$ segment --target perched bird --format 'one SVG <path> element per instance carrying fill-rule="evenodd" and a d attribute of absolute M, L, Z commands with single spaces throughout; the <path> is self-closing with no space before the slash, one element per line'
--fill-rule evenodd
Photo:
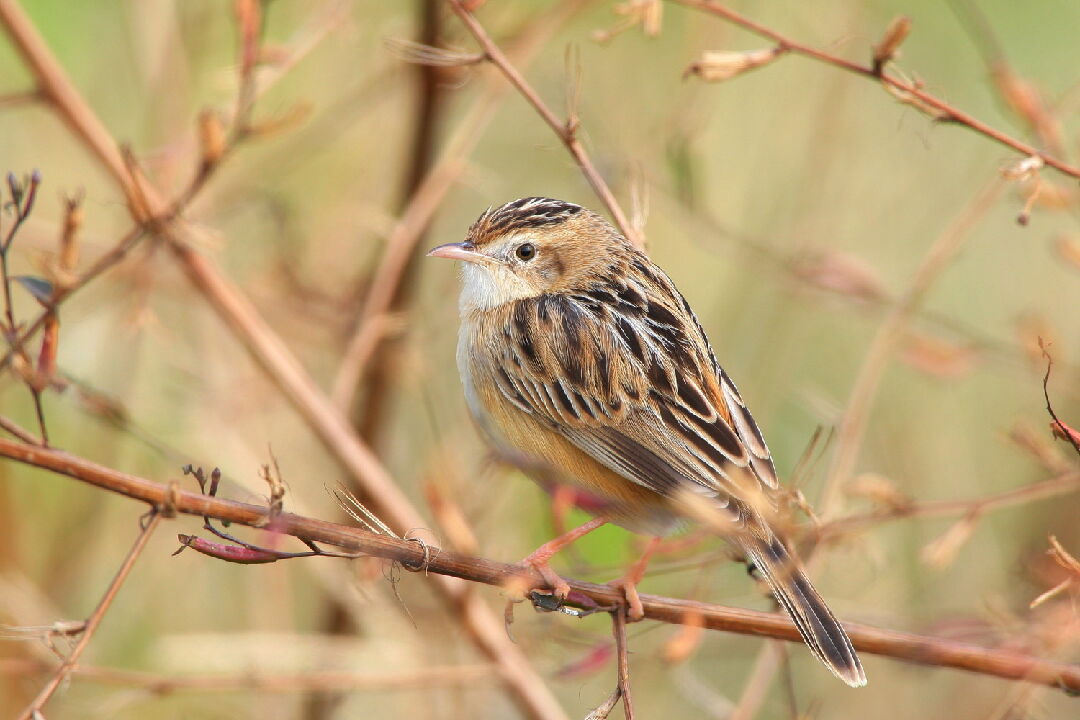
<path fill-rule="evenodd" d="M 568 588 L 546 565 L 554 551 L 608 520 L 637 533 L 664 535 L 676 529 L 686 517 L 700 520 L 711 512 L 714 522 L 760 572 L 814 654 L 837 676 L 852 687 L 866 684 L 864 671 L 847 635 L 770 523 L 780 489 L 769 449 L 733 382 L 719 365 L 698 320 L 667 274 L 600 216 L 574 203 L 530 196 L 484 212 L 470 228 L 464 242 L 437 246 L 428 255 L 464 261 L 457 360 L 469 409 L 492 444 L 554 468 L 591 498 L 596 519 L 525 558 L 562 595 Z M 641 614 L 632 578 L 624 585 L 633 610 Z"/>

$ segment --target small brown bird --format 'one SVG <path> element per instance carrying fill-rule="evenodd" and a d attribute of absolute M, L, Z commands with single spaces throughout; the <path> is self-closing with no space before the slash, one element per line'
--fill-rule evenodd
<path fill-rule="evenodd" d="M 601 217 L 579 205 L 532 196 L 484 213 L 469 229 L 465 242 L 437 246 L 428 255 L 464 261 L 457 360 L 469 408 L 491 443 L 553 467 L 597 502 L 591 503 L 597 519 L 548 544 L 526 558 L 562 596 L 568 588 L 546 565 L 553 552 L 608 520 L 639 534 L 670 534 L 685 518 L 703 519 L 703 507 L 760 572 L 814 654 L 846 684 L 865 686 L 865 673 L 847 635 L 783 542 L 769 525 L 780 487 L 770 451 L 731 379 L 718 364 L 697 318 L 670 278 Z M 633 617 L 642 614 L 634 586 L 644 568 L 643 562 L 624 582 Z"/>

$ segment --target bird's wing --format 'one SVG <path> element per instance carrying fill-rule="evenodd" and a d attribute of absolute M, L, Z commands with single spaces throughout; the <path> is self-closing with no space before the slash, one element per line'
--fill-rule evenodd
<path fill-rule="evenodd" d="M 583 451 L 626 478 L 668 496 L 678 488 L 694 488 L 723 499 L 748 499 L 747 477 L 756 478 L 757 489 L 766 493 L 777 486 L 769 452 L 734 386 L 716 363 L 695 318 L 665 275 L 670 292 L 658 299 L 647 297 L 642 286 L 632 284 L 571 295 L 547 295 L 516 302 L 508 320 L 501 361 L 494 376 L 503 396 L 520 410 L 539 418 Z"/>

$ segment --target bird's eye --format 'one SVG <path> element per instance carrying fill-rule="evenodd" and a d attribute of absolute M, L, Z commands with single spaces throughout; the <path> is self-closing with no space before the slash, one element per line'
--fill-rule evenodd
<path fill-rule="evenodd" d="M 536 250 L 533 244 L 529 243 L 525 243 L 518 246 L 515 250 L 515 254 L 517 258 L 523 261 L 528 261 L 534 258 L 536 254 Z"/>

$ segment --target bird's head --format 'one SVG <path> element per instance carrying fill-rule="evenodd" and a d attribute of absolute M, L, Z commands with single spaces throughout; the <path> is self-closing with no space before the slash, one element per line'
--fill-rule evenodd
<path fill-rule="evenodd" d="M 600 216 L 578 205 L 548 198 L 531 197 L 517 200 L 482 214 L 470 228 L 464 242 L 445 244 L 430 250 L 429 256 L 464 261 L 461 303 L 464 310 L 484 310 L 523 298 L 587 287 L 591 279 L 603 274 L 630 247 L 620 234 Z"/>

